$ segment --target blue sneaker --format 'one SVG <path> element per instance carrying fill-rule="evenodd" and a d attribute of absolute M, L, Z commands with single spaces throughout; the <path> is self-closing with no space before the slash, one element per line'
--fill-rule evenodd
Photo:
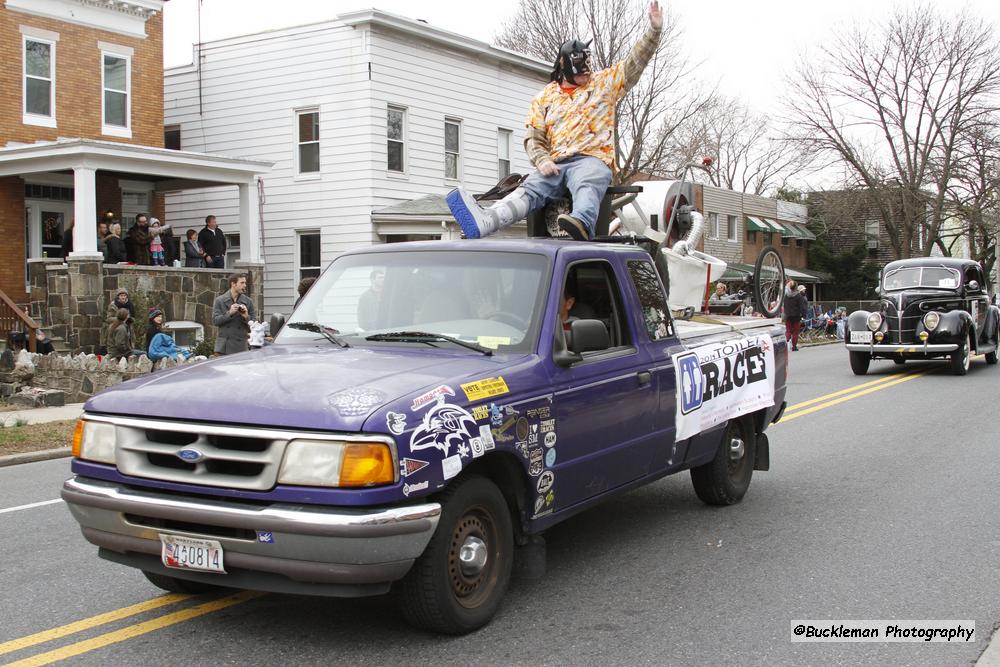
<path fill-rule="evenodd" d="M 458 187 L 446 195 L 446 201 L 452 214 L 461 227 L 466 238 L 477 239 L 497 231 L 498 225 L 493 219 L 495 215 L 485 210 L 468 194 Z"/>

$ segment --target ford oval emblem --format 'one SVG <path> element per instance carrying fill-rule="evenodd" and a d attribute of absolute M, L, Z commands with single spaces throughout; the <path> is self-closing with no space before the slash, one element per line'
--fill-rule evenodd
<path fill-rule="evenodd" d="M 193 463 L 200 460 L 205 456 L 200 451 L 193 449 L 182 449 L 175 454 L 184 461 Z"/>

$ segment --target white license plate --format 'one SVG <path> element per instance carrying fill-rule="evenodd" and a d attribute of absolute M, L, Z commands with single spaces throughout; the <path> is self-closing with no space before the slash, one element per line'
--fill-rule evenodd
<path fill-rule="evenodd" d="M 851 331 L 851 343 L 871 343 L 873 339 L 873 333 L 870 331 Z"/>
<path fill-rule="evenodd" d="M 161 558 L 164 565 L 169 568 L 193 570 L 217 573 L 225 573 L 223 550 L 220 543 L 214 540 L 204 540 L 164 534 L 160 534 L 161 546 Z"/>

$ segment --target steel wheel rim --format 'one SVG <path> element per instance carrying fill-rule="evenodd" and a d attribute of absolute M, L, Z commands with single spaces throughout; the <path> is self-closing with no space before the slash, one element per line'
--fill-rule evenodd
<path fill-rule="evenodd" d="M 782 281 L 782 274 L 779 261 L 775 253 L 768 253 L 764 258 L 761 264 L 761 273 L 760 277 L 761 293 L 765 304 L 779 303 L 783 288 Z"/>
<path fill-rule="evenodd" d="M 473 609 L 482 605 L 491 595 L 496 587 L 497 579 L 497 562 L 495 547 L 499 542 L 498 529 L 491 513 L 484 508 L 477 506 L 466 511 L 456 524 L 452 532 L 448 556 L 448 573 L 451 590 L 457 602 L 464 608 Z M 461 555 L 462 549 L 470 538 L 481 540 L 486 546 L 486 563 L 478 573 L 470 573 L 463 566 Z"/>
<path fill-rule="evenodd" d="M 746 474 L 747 463 L 749 459 L 746 452 L 745 440 L 740 429 L 734 426 L 731 431 L 727 431 L 725 444 L 726 448 L 727 464 L 727 470 L 730 480 L 734 482 L 741 482 Z M 734 443 L 738 441 L 739 443 L 738 447 L 740 454 L 737 458 L 733 458 Z"/>

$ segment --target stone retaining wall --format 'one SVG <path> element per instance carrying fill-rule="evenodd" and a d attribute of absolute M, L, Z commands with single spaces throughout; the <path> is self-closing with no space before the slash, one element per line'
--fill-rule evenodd
<path fill-rule="evenodd" d="M 248 276 L 247 294 L 256 304 L 259 319 L 263 318 L 263 264 L 236 262 L 234 269 L 200 269 L 119 265 L 104 264 L 95 260 L 29 259 L 30 313 L 57 337 L 62 338 L 73 352 L 94 353 L 102 343 L 107 308 L 119 288 L 127 289 L 135 309 L 137 335 L 146 328 L 145 318 L 149 308 L 156 307 L 163 311 L 167 321 L 184 320 L 195 321 L 203 326 L 206 339 L 215 339 L 217 329 L 212 322 L 212 307 L 215 297 L 229 289 L 228 276 L 236 271 Z"/>
<path fill-rule="evenodd" d="M 16 355 L 7 349 L 0 356 L 0 397 L 9 397 L 27 388 L 58 390 L 64 393 L 66 403 L 84 402 L 93 395 L 122 382 L 164 369 L 197 362 L 193 360 L 179 361 L 164 359 L 154 364 L 145 355 L 118 360 L 107 356 L 99 360 L 96 355 L 80 353 L 74 356 L 51 354 L 47 355 L 33 354 L 21 349 Z"/>

